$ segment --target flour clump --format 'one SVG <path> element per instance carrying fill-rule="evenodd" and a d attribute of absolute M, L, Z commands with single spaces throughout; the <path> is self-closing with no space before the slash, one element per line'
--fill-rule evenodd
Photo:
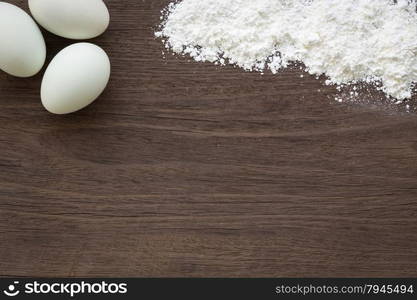
<path fill-rule="evenodd" d="M 261 71 L 269 70 L 275 73 L 295 62 L 302 62 L 309 73 L 318 76 L 327 75 L 326 84 L 344 85 L 364 82 L 373 84 L 387 95 L 397 100 L 411 99 L 417 78 L 417 23 L 416 0 L 346 0 L 340 1 L 326 0 L 183 0 L 169 4 L 164 13 L 164 20 L 156 36 L 163 38 L 167 47 L 176 53 L 190 56 L 197 61 L 206 61 L 224 65 L 233 64 L 250 71 Z"/>

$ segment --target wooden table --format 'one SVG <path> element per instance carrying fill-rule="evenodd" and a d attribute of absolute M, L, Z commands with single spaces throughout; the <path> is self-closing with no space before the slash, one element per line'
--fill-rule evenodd
<path fill-rule="evenodd" d="M 317 80 L 294 67 L 277 75 L 248 73 L 236 68 L 195 62 L 166 53 L 164 59 L 162 42 L 154 38 L 161 10 L 169 0 L 107 0 L 113 20 L 108 31 L 94 41 L 110 54 L 113 70 L 110 84 L 100 99 L 84 111 L 65 117 L 48 114 L 41 106 L 39 92 L 42 73 L 31 79 L 17 79 L 0 73 L 0 276 L 73 276 L 160 277 L 231 276 L 235 277 L 376 276 L 417 276 L 417 114 L 371 100 L 341 104 L 334 101 L 335 89 L 324 85 L 324 79 Z M 70 41 L 45 33 L 49 49 L 48 61 Z M 9 1 L 27 9 L 27 0 Z"/>

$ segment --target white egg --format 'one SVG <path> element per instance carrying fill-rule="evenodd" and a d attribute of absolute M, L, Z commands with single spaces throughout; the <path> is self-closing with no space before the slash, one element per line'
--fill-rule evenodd
<path fill-rule="evenodd" d="M 109 58 L 102 48 L 90 43 L 78 43 L 66 47 L 55 56 L 49 65 L 44 75 L 41 87 L 41 98 L 43 106 L 50 112 L 56 114 L 68 114 L 79 110 L 91 104 L 104 90 L 109 80 L 111 68 Z"/>
<path fill-rule="evenodd" d="M 29 77 L 34 75 L 40 71 L 44 64 L 46 56 L 46 48 L 43 36 L 37 25 L 27 13 L 21 9 L 8 3 L 0 2 L 0 69 L 11 75 L 19 77 Z"/>
<path fill-rule="evenodd" d="M 89 39 L 101 35 L 108 27 L 110 18 L 108 10 L 105 4 L 102 0 L 29 0 L 29 7 L 32 14 L 38 23 L 47 30 L 57 35 L 71 39 Z"/>

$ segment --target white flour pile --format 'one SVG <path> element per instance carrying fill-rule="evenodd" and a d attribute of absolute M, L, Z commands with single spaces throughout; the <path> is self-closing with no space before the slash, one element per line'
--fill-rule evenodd
<path fill-rule="evenodd" d="M 328 77 L 326 84 L 342 85 L 362 82 L 375 83 L 378 88 L 394 99 L 403 100 L 411 97 L 417 80 L 417 23 L 416 0 L 230 0 L 184 0 L 171 3 L 163 13 L 163 22 L 157 36 L 162 38 L 168 48 L 179 54 L 187 54 L 198 61 L 207 61 L 223 64 L 234 64 L 247 70 L 262 71 L 268 69 L 275 73 L 286 67 L 292 62 L 303 62 L 308 72 L 318 76 L 324 74 Z"/>

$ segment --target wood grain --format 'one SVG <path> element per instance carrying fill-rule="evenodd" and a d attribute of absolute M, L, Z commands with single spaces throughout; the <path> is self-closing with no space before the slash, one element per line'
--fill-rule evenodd
<path fill-rule="evenodd" d="M 0 73 L 0 276 L 35 276 L 198 277 L 265 277 L 348 276 L 352 277 L 417 276 L 417 115 L 367 98 L 360 104 L 338 103 L 333 100 L 336 90 L 309 76 L 300 79 L 301 71 L 294 67 L 278 75 L 247 73 L 232 67 L 220 67 L 163 54 L 163 45 L 152 35 L 159 22 L 160 11 L 169 0 L 107 0 L 113 20 L 108 31 L 94 41 L 109 53 L 113 65 L 111 83 L 96 103 L 79 113 L 64 117 L 49 115 L 41 106 L 39 96 L 41 74 L 29 79 L 17 79 Z M 48 61 L 62 48 L 71 42 L 44 32 L 49 49 Z M 26 1 L 9 1 L 27 9 Z"/>

